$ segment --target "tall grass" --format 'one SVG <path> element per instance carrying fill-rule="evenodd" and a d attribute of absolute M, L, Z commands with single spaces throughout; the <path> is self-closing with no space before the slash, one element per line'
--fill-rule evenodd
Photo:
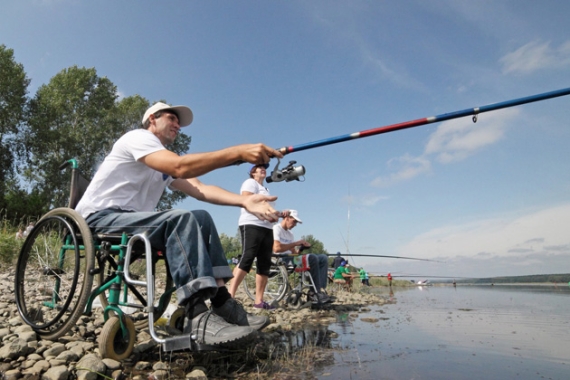
<path fill-rule="evenodd" d="M 21 227 L 23 231 L 30 221 L 24 219 L 15 221 L 7 219 L 4 211 L 0 209 L 0 269 L 3 269 L 10 265 L 14 265 L 17 260 L 19 253 L 25 239 L 17 239 L 16 234 Z"/>

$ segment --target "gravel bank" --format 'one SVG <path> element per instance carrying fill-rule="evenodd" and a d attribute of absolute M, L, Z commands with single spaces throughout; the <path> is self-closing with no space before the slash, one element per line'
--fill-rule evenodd
<path fill-rule="evenodd" d="M 259 368 L 275 370 L 276 361 L 291 353 L 277 347 L 287 341 L 286 337 L 310 326 L 318 326 L 319 331 L 330 340 L 331 332 L 325 328 L 337 318 L 338 313 L 356 313 L 368 304 L 384 304 L 384 299 L 372 294 L 339 291 L 335 293 L 335 302 L 317 310 L 307 304 L 299 310 L 292 310 L 283 305 L 274 311 L 264 311 L 251 308 L 252 302 L 242 293 L 237 295 L 249 312 L 269 315 L 273 323 L 256 335 L 249 346 L 234 352 L 195 353 L 187 351 L 165 352 L 154 342 L 145 328 L 137 330 L 137 341 L 132 355 L 122 362 L 100 358 L 97 339 L 104 323 L 102 312 L 98 309 L 90 316 L 82 316 L 75 327 L 65 336 L 55 341 L 42 340 L 19 317 L 14 300 L 14 272 L 10 270 L 0 275 L 0 339 L 2 343 L 0 350 L 0 372 L 5 380 L 20 379 L 62 380 L 69 379 L 177 379 L 181 378 L 200 379 L 227 377 L 247 378 L 249 372 L 259 376 Z"/>

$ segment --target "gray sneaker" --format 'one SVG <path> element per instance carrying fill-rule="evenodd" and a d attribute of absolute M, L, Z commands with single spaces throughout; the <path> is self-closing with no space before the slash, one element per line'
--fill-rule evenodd
<path fill-rule="evenodd" d="M 320 292 L 319 294 L 318 292 L 318 296 L 321 303 L 332 303 L 333 301 L 333 299 L 328 295 L 324 293 Z"/>
<path fill-rule="evenodd" d="M 192 319 L 186 318 L 184 329 L 184 333 L 190 334 L 195 338 L 197 342 L 209 345 L 214 345 L 223 344 L 243 339 L 256 331 L 252 328 L 247 326 L 238 326 L 228 323 L 221 317 L 208 310 L 201 313 Z"/>
<path fill-rule="evenodd" d="M 314 304 L 320 304 L 331 303 L 332 299 L 327 295 L 323 293 L 317 293 L 311 292 L 310 291 L 309 296 L 310 301 Z"/>
<path fill-rule="evenodd" d="M 212 307 L 213 312 L 217 315 L 223 318 L 226 322 L 240 326 L 249 326 L 256 330 L 260 330 L 270 324 L 270 320 L 268 316 L 259 316 L 247 313 L 243 307 L 243 305 L 233 298 L 230 298 L 221 306 L 217 308 L 216 307 Z"/>

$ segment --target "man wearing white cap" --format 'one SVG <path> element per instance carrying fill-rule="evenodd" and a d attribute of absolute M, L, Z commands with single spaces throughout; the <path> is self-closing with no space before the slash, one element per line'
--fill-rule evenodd
<path fill-rule="evenodd" d="M 297 210 L 288 210 L 289 215 L 284 217 L 280 223 L 276 223 L 273 227 L 273 232 L 274 240 L 273 249 L 274 253 L 282 254 L 297 255 L 303 250 L 310 247 L 309 243 L 303 239 L 299 240 L 295 240 L 291 231 L 297 224 L 302 222 L 298 215 Z M 327 255 L 310 253 L 309 258 L 310 273 L 317 289 L 317 294 L 313 294 L 314 301 L 318 303 L 323 303 L 332 302 L 332 299 L 324 293 L 328 282 L 328 259 Z"/>
<path fill-rule="evenodd" d="M 176 289 L 177 301 L 186 308 L 187 318 L 184 330 L 199 339 L 199 343 L 214 345 L 239 340 L 270 323 L 267 317 L 247 314 L 241 305 L 232 299 L 224 284 L 232 277 L 232 272 L 228 265 L 212 218 L 205 210 L 191 211 L 178 210 L 155 211 L 161 196 L 166 188 L 183 192 L 199 200 L 214 204 L 242 207 L 260 219 L 272 222 L 279 220 L 277 213 L 270 205 L 277 197 L 263 195 L 245 196 L 229 192 L 219 187 L 205 184 L 199 181 L 197 177 L 219 168 L 225 167 L 239 161 L 260 164 L 268 163 L 271 157 L 283 157 L 280 152 L 262 144 L 244 144 L 212 152 L 187 154 L 180 156 L 164 147 L 174 142 L 181 128 L 190 124 L 193 119 L 192 111 L 187 106 L 170 106 L 159 101 L 146 111 L 142 120 L 143 127 L 126 133 L 114 145 L 111 151 L 102 163 L 76 209 L 86 220 L 91 229 L 98 233 L 114 233 L 125 232 L 134 234 L 146 232 L 152 246 L 156 249 L 165 251 Z M 209 311 L 205 302 L 209 298 L 213 309 Z"/>

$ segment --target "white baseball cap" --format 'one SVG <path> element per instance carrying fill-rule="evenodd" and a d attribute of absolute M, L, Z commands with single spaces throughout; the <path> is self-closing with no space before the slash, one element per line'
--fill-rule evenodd
<path fill-rule="evenodd" d="M 299 219 L 297 210 L 289 210 L 289 216 L 295 219 L 298 223 L 302 223 L 301 219 Z"/>
<path fill-rule="evenodd" d="M 184 127 L 190 125 L 193 120 L 193 114 L 189 107 L 185 106 L 171 106 L 162 102 L 158 102 L 145 111 L 142 121 L 143 125 L 148 119 L 150 115 L 163 110 L 170 110 L 174 112 L 178 116 L 180 127 Z"/>

